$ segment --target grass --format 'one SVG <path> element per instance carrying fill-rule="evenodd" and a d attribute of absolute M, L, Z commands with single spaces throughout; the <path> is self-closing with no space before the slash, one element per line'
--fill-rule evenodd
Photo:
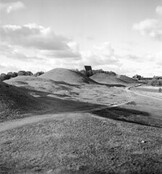
<path fill-rule="evenodd" d="M 45 120 L 9 130 L 0 133 L 0 173 L 5 174 L 83 174 L 160 174 L 162 170 L 162 150 L 161 146 L 162 142 L 162 120 L 161 115 L 162 109 L 162 102 L 147 97 L 139 96 L 133 93 L 129 93 L 122 88 L 112 88 L 102 85 L 76 85 L 61 84 L 46 80 L 43 82 L 38 83 L 34 81 L 33 83 L 28 81 L 28 86 L 18 88 L 28 95 L 31 94 L 39 96 L 36 100 L 48 107 L 39 113 L 43 115 L 48 113 L 52 114 L 57 113 L 62 113 L 56 117 L 54 116 Z M 97 108 L 112 103 L 117 104 L 131 100 L 130 102 L 120 107 L 109 108 L 88 113 L 90 109 Z M 22 117 L 24 116 L 14 117 L 10 114 L 8 114 L 10 120 Z M 38 114 L 38 109 L 29 112 L 34 115 Z M 67 94 L 59 92 L 69 90 Z M 57 95 L 58 98 L 48 96 Z"/>
<path fill-rule="evenodd" d="M 131 109 L 127 109 L 118 107 L 105 109 L 104 110 L 100 110 L 92 112 L 92 113 L 101 117 L 107 118 L 115 120 L 122 121 L 126 122 L 139 124 L 142 125 L 150 126 L 160 128 L 162 128 L 162 120 L 155 118 L 151 117 L 149 113 L 142 111 L 135 110 Z"/>
<path fill-rule="evenodd" d="M 162 153 L 161 149 L 162 137 L 162 133 L 160 129 L 124 122 L 120 122 L 110 119 L 103 119 L 95 118 L 95 116 L 87 113 L 81 114 L 75 113 L 77 114 L 66 114 L 61 117 L 33 124 L 1 133 L 0 136 L 0 173 L 17 174 L 34 173 L 60 173 L 69 174 L 73 173 L 78 174 L 87 173 L 91 174 L 100 173 L 108 174 L 112 173 L 117 174 L 123 174 L 127 173 L 132 174 L 136 173 L 139 174 L 143 173 L 146 174 L 160 174 L 162 170 Z"/>

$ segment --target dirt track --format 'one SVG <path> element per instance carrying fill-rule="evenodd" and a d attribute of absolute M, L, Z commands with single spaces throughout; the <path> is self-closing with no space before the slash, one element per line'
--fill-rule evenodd
<path fill-rule="evenodd" d="M 18 119 L 10 121 L 5 121 L 7 122 L 0 123 L 0 132 L 12 129 L 23 126 L 29 124 L 35 123 L 43 120 L 49 119 L 53 119 L 57 117 L 68 117 L 69 114 L 70 116 L 74 114 L 75 113 L 86 113 L 95 111 L 104 109 L 109 108 L 117 107 L 125 104 L 131 102 L 129 101 L 130 102 L 126 102 L 118 104 L 113 104 L 115 105 L 101 107 L 88 110 L 75 112 L 69 112 L 57 114 L 52 114 L 38 115 L 27 117 L 22 119 Z"/>

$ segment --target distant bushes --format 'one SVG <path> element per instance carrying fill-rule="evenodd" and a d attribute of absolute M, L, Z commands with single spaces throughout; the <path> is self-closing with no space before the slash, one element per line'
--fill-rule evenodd
<path fill-rule="evenodd" d="M 101 69 L 97 70 L 92 70 L 93 74 L 102 73 L 108 74 L 111 75 L 115 75 L 113 76 L 118 75 L 114 72 L 112 71 L 105 71 Z"/>
<path fill-rule="evenodd" d="M 30 71 L 19 71 L 18 74 L 18 76 L 32 76 L 34 74 Z"/>
<path fill-rule="evenodd" d="M 36 77 L 41 75 L 45 73 L 42 71 L 38 72 L 33 75 Z"/>
<path fill-rule="evenodd" d="M 162 86 L 162 79 L 155 79 L 153 78 L 149 83 L 149 85 L 154 86 Z"/>
<path fill-rule="evenodd" d="M 97 70 L 92 70 L 92 75 L 99 73 L 103 73 L 115 76 L 118 75 L 114 72 L 110 71 L 105 71 L 101 69 Z M 85 75 L 87 74 L 85 70 L 81 70 L 80 72 Z"/>
<path fill-rule="evenodd" d="M 13 72 L 9 72 L 6 74 L 4 73 L 0 74 L 0 81 L 8 80 L 9 79 L 19 76 L 35 76 L 36 77 L 41 75 L 45 73 L 42 71 L 40 71 L 34 74 L 30 71 L 25 71 L 21 70 L 23 71 Z"/>
<path fill-rule="evenodd" d="M 135 75 L 131 78 L 138 80 L 142 80 L 143 77 L 142 76 L 137 74 L 138 75 Z"/>
<path fill-rule="evenodd" d="M 0 81 L 3 81 L 9 79 L 9 76 L 7 74 L 3 73 L 0 75 Z"/>

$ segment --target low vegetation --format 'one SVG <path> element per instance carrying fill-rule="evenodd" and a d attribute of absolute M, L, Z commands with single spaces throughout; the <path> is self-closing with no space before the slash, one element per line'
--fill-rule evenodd
<path fill-rule="evenodd" d="M 8 80 L 9 79 L 19 76 L 36 76 L 36 77 L 41 75 L 45 73 L 42 71 L 40 71 L 34 74 L 30 71 L 25 71 L 21 70 L 23 71 L 13 72 L 8 72 L 7 74 L 3 73 L 0 74 L 0 81 Z"/>
<path fill-rule="evenodd" d="M 162 86 L 162 79 L 159 79 L 153 78 L 148 84 L 152 86 Z"/>

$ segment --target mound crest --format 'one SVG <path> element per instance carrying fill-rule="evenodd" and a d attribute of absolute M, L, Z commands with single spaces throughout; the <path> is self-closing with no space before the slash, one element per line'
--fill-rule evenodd
<path fill-rule="evenodd" d="M 91 80 L 92 79 L 99 83 L 110 84 L 126 84 L 124 82 L 119 79 L 118 78 L 116 75 L 112 75 L 104 73 L 96 73 L 98 74 L 93 74 L 95 75 L 91 76 Z"/>
<path fill-rule="evenodd" d="M 98 74 L 93 74 L 95 75 L 91 76 L 91 79 L 99 83 L 110 84 L 119 84 L 124 85 L 132 83 L 134 83 L 137 81 L 129 77 L 122 75 L 115 75 L 103 73 L 96 73 Z"/>
<path fill-rule="evenodd" d="M 118 78 L 119 79 L 124 82 L 127 83 L 136 83 L 137 81 L 137 80 L 129 77 L 125 75 L 119 75 Z"/>
<path fill-rule="evenodd" d="M 68 69 L 61 68 L 57 68 L 52 70 L 51 70 L 40 76 L 41 78 L 50 79 L 56 81 L 61 81 L 72 84 L 78 84 L 89 83 L 87 84 L 91 83 L 95 83 L 94 81 L 89 78 L 78 72 L 73 71 Z"/>

